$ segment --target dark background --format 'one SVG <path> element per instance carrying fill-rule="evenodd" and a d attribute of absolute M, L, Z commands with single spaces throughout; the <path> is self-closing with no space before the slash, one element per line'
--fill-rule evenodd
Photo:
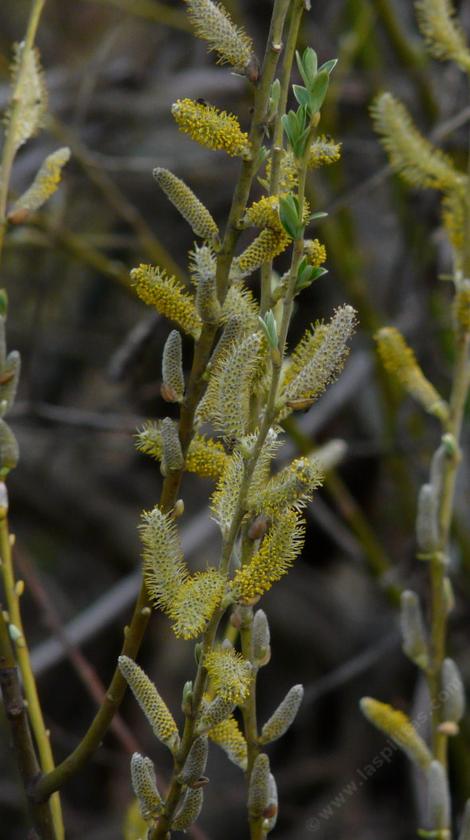
<path fill-rule="evenodd" d="M 142 305 L 128 288 L 128 270 L 140 262 L 173 263 L 183 275 L 193 235 L 153 182 L 152 167 L 163 165 L 187 180 L 223 225 L 239 163 L 201 148 L 179 134 L 169 112 L 176 97 L 202 97 L 239 114 L 244 127 L 249 119 L 250 93 L 245 80 L 218 66 L 189 32 L 182 2 L 158 3 L 151 0 L 48 0 L 38 37 L 50 95 L 50 118 L 45 131 L 21 151 L 14 170 L 13 190 L 25 189 L 44 156 L 59 145 L 70 144 L 73 153 L 59 193 L 31 223 L 8 234 L 2 281 L 9 293 L 8 346 L 20 349 L 24 363 L 20 393 L 10 421 L 21 446 L 21 462 L 9 480 L 18 576 L 26 579 L 23 611 L 47 721 L 58 760 L 76 746 L 96 708 L 77 666 L 91 665 L 104 683 L 112 674 L 136 585 L 139 565 L 138 523 L 140 511 L 158 501 L 161 479 L 157 465 L 134 451 L 132 434 L 143 419 L 169 413 L 159 396 L 160 354 L 170 327 Z M 426 705 L 426 693 L 416 671 L 402 655 L 391 586 L 416 588 L 427 602 L 426 569 L 415 560 L 414 521 L 417 489 L 426 478 L 430 456 L 439 439 L 439 425 L 389 385 L 376 364 L 372 334 L 380 323 L 399 324 L 414 347 L 426 372 L 447 396 L 452 362 L 450 286 L 436 277 L 451 269 L 436 193 L 407 191 L 387 170 L 385 157 L 372 131 L 367 108 L 377 90 L 390 89 L 405 100 L 427 135 L 469 106 L 467 82 L 457 68 L 426 59 L 409 3 L 404 0 L 315 0 L 302 28 L 301 44 L 314 46 L 322 60 L 340 56 L 320 129 L 343 143 L 342 163 L 315 174 L 310 186 L 314 209 L 329 210 L 329 219 L 313 232 L 327 243 L 329 273 L 304 294 L 294 320 L 292 344 L 311 322 L 346 301 L 358 308 L 360 327 L 344 376 L 301 421 L 306 435 L 317 444 L 343 437 L 349 450 L 337 473 L 307 509 L 308 538 L 304 555 L 292 572 L 263 599 L 272 627 L 272 660 L 259 677 L 259 718 L 265 721 L 292 683 L 304 682 L 307 697 L 295 727 L 269 750 L 280 791 L 281 815 L 273 836 L 289 840 L 326 839 L 406 840 L 422 820 L 422 781 L 398 753 L 365 783 L 359 772 L 383 750 L 386 740 L 361 718 L 357 700 L 368 693 L 417 715 Z M 167 752 L 156 743 L 134 701 L 127 696 L 122 711 L 127 729 L 107 736 L 95 759 L 63 790 L 67 837 L 106 840 L 121 837 L 123 816 L 130 798 L 129 751 L 137 747 L 153 758 L 163 781 L 170 771 Z M 213 746 L 204 811 L 193 838 L 217 840 L 246 837 L 245 792 L 240 772 Z M 470 674 L 468 637 L 470 556 L 468 464 L 464 463 L 458 488 L 451 571 L 456 593 L 449 648 L 467 678 Z M 155 615 L 139 659 L 177 715 L 183 683 L 193 672 L 192 645 L 174 640 L 167 619 Z M 195 567 L 216 555 L 218 534 L 205 506 L 210 485 L 189 476 L 184 482 L 184 541 Z M 21 794 L 5 731 L 0 762 L 1 837 L 25 838 Z M 23 0 L 2 0 L 0 7 L 0 108 L 7 103 L 10 44 L 23 36 L 29 4 Z M 451 745 L 451 772 L 458 815 L 470 790 L 470 721 Z M 225 0 L 236 20 L 245 25 L 262 53 L 272 7 L 269 1 Z M 461 166 L 466 167 L 468 124 L 442 138 Z M 470 2 L 459 8 L 466 29 L 470 32 Z M 62 626 L 75 647 L 66 651 L 59 640 Z"/>

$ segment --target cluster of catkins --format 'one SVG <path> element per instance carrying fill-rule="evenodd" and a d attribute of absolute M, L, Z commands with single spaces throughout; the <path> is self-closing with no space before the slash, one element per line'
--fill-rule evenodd
<path fill-rule="evenodd" d="M 289 569 L 302 550 L 305 530 L 302 509 L 342 451 L 342 445 L 330 444 L 314 456 L 298 458 L 276 474 L 271 467 L 279 446 L 280 422 L 298 407 L 310 406 L 342 370 L 348 351 L 347 344 L 355 326 L 355 312 L 349 305 L 337 309 L 330 321 L 310 327 L 282 367 L 270 427 L 260 448 L 248 485 L 244 487 L 246 463 L 252 456 L 266 408 L 272 365 L 269 331 L 277 319 L 275 310 L 263 321 L 257 299 L 244 281 L 288 248 L 294 238 L 280 220 L 280 203 L 297 187 L 297 168 L 293 150 L 283 150 L 278 195 L 265 195 L 246 208 L 239 227 L 257 229 L 251 243 L 233 259 L 226 295 L 217 290 L 216 275 L 221 238 L 216 221 L 186 183 L 165 168 L 153 171 L 157 183 L 197 236 L 188 261 L 191 284 L 187 286 L 158 267 L 141 265 L 130 273 L 137 296 L 175 324 L 163 350 L 161 393 L 166 402 L 184 404 L 187 389 L 182 362 L 182 332 L 197 342 L 205 325 L 216 326 L 219 335 L 205 373 L 206 387 L 195 413 L 194 432 L 188 448 L 183 454 L 177 422 L 169 417 L 147 423 L 137 436 L 137 448 L 157 460 L 165 477 L 185 469 L 215 481 L 210 507 L 225 547 L 237 521 L 245 534 L 243 549 L 236 544 L 227 561 L 192 573 L 183 558 L 176 520 L 181 506 L 167 512 L 158 506 L 142 515 L 143 576 L 151 601 L 167 615 L 178 638 L 197 640 L 229 610 L 238 629 L 245 614 Z M 253 616 L 251 655 L 246 659 L 228 640 L 206 647 L 196 644 L 196 658 L 205 675 L 205 691 L 196 711 L 193 706 L 193 683 L 185 684 L 182 709 L 194 722 L 190 749 L 156 688 L 137 664 L 127 657 L 120 657 L 120 669 L 159 739 L 173 754 L 181 796 L 171 819 L 170 829 L 186 830 L 197 817 L 202 806 L 208 739 L 219 745 L 233 762 L 246 772 L 248 765 L 247 743 L 234 712 L 248 700 L 258 670 L 270 660 L 269 627 L 265 613 L 258 609 Z M 264 747 L 285 733 L 297 714 L 304 692 L 300 684 L 290 690 L 257 737 L 258 753 L 250 769 L 248 807 L 251 820 L 262 822 L 263 836 L 274 827 L 277 814 L 277 790 Z M 250 142 L 235 116 L 199 101 L 179 99 L 171 109 L 179 129 L 206 147 L 250 160 Z M 252 80 L 257 70 L 250 38 L 234 26 L 224 9 L 208 0 L 185 0 L 197 35 L 204 38 L 221 59 Z M 152 761 L 136 753 L 131 762 L 132 783 L 144 819 L 151 828 L 165 812 L 165 802 L 158 791 Z M 324 272 L 325 247 L 317 240 L 305 240 L 297 293 Z M 322 137 L 313 141 L 307 157 L 310 168 L 335 162 L 340 154 L 339 145 Z M 266 187 L 270 178 L 270 158 L 267 152 L 259 183 Z M 277 300 L 281 302 L 287 276 L 279 280 Z M 305 224 L 309 219 L 309 206 L 305 206 Z"/>

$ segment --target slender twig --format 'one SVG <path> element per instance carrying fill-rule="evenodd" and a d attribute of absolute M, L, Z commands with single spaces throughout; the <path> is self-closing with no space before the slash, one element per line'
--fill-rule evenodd
<path fill-rule="evenodd" d="M 14 655 L 5 618 L 0 608 L 0 683 L 5 707 L 6 717 L 9 727 L 19 771 L 27 798 L 31 819 L 41 840 L 55 840 L 56 835 L 52 824 L 50 809 L 48 803 L 35 804 L 28 795 L 29 791 L 40 773 L 40 769 L 36 756 L 29 725 L 25 702 L 23 698 Z"/>

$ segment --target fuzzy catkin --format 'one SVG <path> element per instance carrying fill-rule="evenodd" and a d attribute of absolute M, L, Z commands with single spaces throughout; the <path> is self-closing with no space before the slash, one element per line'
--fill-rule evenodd
<path fill-rule="evenodd" d="M 62 147 L 46 157 L 29 188 L 25 191 L 15 203 L 8 215 L 9 222 L 16 223 L 41 207 L 55 192 L 60 183 L 63 168 L 70 158 L 71 153 L 69 147 Z"/>
<path fill-rule="evenodd" d="M 15 115 L 14 131 L 12 139 L 14 153 L 28 140 L 36 134 L 43 125 L 48 103 L 48 96 L 38 50 L 34 48 L 27 49 L 24 41 L 15 45 L 13 61 L 11 71 L 11 82 L 12 90 L 15 90 L 17 107 Z M 5 119 L 7 131 L 11 131 L 11 105 L 7 110 Z M 19 79 L 19 70 L 21 61 L 24 69 L 20 85 L 17 87 Z M 23 55 L 25 48 L 27 52 Z"/>
<path fill-rule="evenodd" d="M 252 670 L 251 665 L 242 655 L 230 648 L 215 648 L 207 653 L 204 659 L 204 665 L 207 671 L 214 692 L 223 699 L 237 704 L 243 701 L 248 695 L 252 677 Z"/>
<path fill-rule="evenodd" d="M 250 151 L 248 135 L 241 130 L 238 120 L 234 115 L 219 110 L 213 106 L 187 99 L 177 100 L 172 107 L 172 112 L 179 129 L 201 145 L 213 150 L 225 151 L 228 155 L 246 157 Z"/>
<path fill-rule="evenodd" d="M 127 682 L 153 730 L 156 737 L 173 752 L 179 745 L 179 736 L 176 724 L 168 708 L 162 699 L 155 686 L 140 667 L 131 659 L 126 656 L 120 656 L 118 660 L 120 670 Z"/>
<path fill-rule="evenodd" d="M 449 190 L 460 187 L 464 176 L 456 171 L 450 158 L 422 136 L 415 126 L 405 106 L 390 93 L 383 93 L 376 98 L 371 109 L 375 130 L 381 135 L 383 145 L 388 154 L 392 168 L 408 183 L 412 186 L 442 190 Z"/>
<path fill-rule="evenodd" d="M 402 712 L 393 708 L 389 705 L 366 696 L 360 702 L 361 710 L 368 720 L 393 740 L 408 756 L 414 762 L 425 770 L 430 766 L 432 759 L 431 753 L 423 740 L 416 731 L 410 719 Z"/>
<path fill-rule="evenodd" d="M 451 0 L 418 0 L 415 4 L 419 26 L 431 55 L 437 59 L 456 62 L 464 72 L 470 72 L 470 54 L 463 30 L 455 16 L 455 10 Z"/>
<path fill-rule="evenodd" d="M 428 646 L 424 628 L 424 624 L 418 596 L 413 591 L 407 590 L 401 594 L 401 629 L 403 644 L 403 651 L 410 660 L 414 662 L 420 667 L 424 669 L 427 667 L 429 659 Z"/>
<path fill-rule="evenodd" d="M 130 276 L 138 297 L 146 304 L 152 306 L 162 315 L 178 324 L 182 330 L 197 339 L 201 330 L 201 321 L 197 313 L 193 298 L 187 293 L 183 284 L 173 276 L 169 276 L 164 270 L 142 263 L 138 268 L 133 269 Z"/>
<path fill-rule="evenodd" d="M 156 506 L 152 511 L 143 513 L 140 533 L 143 546 L 143 571 L 149 597 L 154 604 L 167 612 L 171 611 L 174 602 L 182 585 L 187 578 L 188 572 L 182 553 L 176 525 L 169 515 Z"/>
<path fill-rule="evenodd" d="M 208 740 L 206 736 L 199 736 L 194 740 L 186 759 L 180 775 L 180 780 L 185 784 L 190 785 L 198 781 L 204 773 L 206 766 L 208 754 Z"/>
<path fill-rule="evenodd" d="M 222 721 L 218 723 L 209 730 L 208 735 L 211 740 L 223 749 L 229 759 L 235 764 L 243 770 L 247 770 L 248 756 L 247 744 L 245 739 L 236 720 L 233 716 L 229 716 Z"/>
<path fill-rule="evenodd" d="M 181 215 L 188 223 L 196 235 L 205 240 L 211 241 L 218 239 L 218 227 L 209 211 L 186 184 L 169 170 L 159 167 L 153 170 L 153 174 L 158 184 Z"/>
<path fill-rule="evenodd" d="M 181 402 L 184 396 L 185 385 L 184 378 L 182 356 L 182 340 L 181 335 L 178 330 L 172 330 L 167 339 L 164 346 L 162 358 L 162 381 L 165 391 L 167 401 L 176 402 Z"/>
<path fill-rule="evenodd" d="M 292 724 L 296 716 L 303 699 L 304 693 L 303 685 L 299 684 L 292 687 L 281 702 L 270 718 L 263 726 L 260 739 L 261 743 L 266 744 L 276 740 L 283 736 Z"/>
<path fill-rule="evenodd" d="M 138 753 L 133 753 L 131 760 L 131 781 L 134 792 L 138 800 L 142 817 L 146 820 L 154 819 L 161 810 L 163 804 L 157 788 L 155 773 L 152 761 L 148 758 L 143 756 Z"/>
<path fill-rule="evenodd" d="M 248 810 L 250 815 L 254 818 L 261 818 L 269 803 L 270 791 L 270 771 L 269 758 L 265 753 L 261 753 L 255 759 L 249 783 L 248 796 Z"/>
<path fill-rule="evenodd" d="M 203 803 L 203 792 L 202 788 L 188 788 L 185 794 L 181 807 L 172 822 L 172 828 L 178 831 L 186 831 L 197 819 L 201 811 Z"/>
<path fill-rule="evenodd" d="M 173 622 L 173 629 L 177 637 L 188 639 L 197 638 L 204 630 L 207 624 L 220 604 L 224 595 L 226 583 L 225 577 L 214 568 L 194 574 L 181 585 L 169 606 L 168 612 Z"/>
<path fill-rule="evenodd" d="M 228 13 L 222 5 L 211 0 L 185 0 L 188 10 L 190 20 L 193 26 L 196 36 L 206 41 L 208 45 L 208 49 L 217 53 L 218 63 L 223 64 L 229 63 L 236 71 L 243 73 L 250 64 L 253 57 L 253 45 L 250 37 L 240 28 L 235 26 Z"/>

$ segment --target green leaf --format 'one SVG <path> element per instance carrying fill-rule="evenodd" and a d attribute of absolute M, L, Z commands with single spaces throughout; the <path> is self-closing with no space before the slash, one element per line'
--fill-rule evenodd
<path fill-rule="evenodd" d="M 312 87 L 310 97 L 310 101 L 311 113 L 319 112 L 325 99 L 329 84 L 329 72 L 323 71 L 319 72 Z"/>
<path fill-rule="evenodd" d="M 328 61 L 321 65 L 318 72 L 322 72 L 322 71 L 326 72 L 330 74 L 336 66 L 338 62 L 338 59 L 332 59 Z"/>
<path fill-rule="evenodd" d="M 277 349 L 278 345 L 277 324 L 272 310 L 269 310 L 264 317 L 259 316 L 259 321 L 267 338 L 268 342 L 272 349 Z"/>
<path fill-rule="evenodd" d="M 299 238 L 303 230 L 303 225 L 300 217 L 297 199 L 292 195 L 290 194 L 280 198 L 279 216 L 280 216 L 281 223 L 288 234 L 294 239 Z"/>
<path fill-rule="evenodd" d="M 310 107 L 310 95 L 308 91 L 305 87 L 293 84 L 293 92 L 296 99 L 299 105 L 303 106 L 309 109 Z"/>
<path fill-rule="evenodd" d="M 315 79 L 317 72 L 317 56 L 315 51 L 310 46 L 304 50 L 302 57 L 298 51 L 296 53 L 296 59 L 299 72 L 307 88 L 310 89 Z"/>
<path fill-rule="evenodd" d="M 314 267 L 309 264 L 306 257 L 304 257 L 299 266 L 295 289 L 295 294 L 296 294 L 308 287 L 317 279 L 327 273 L 327 269 L 320 267 Z"/>

